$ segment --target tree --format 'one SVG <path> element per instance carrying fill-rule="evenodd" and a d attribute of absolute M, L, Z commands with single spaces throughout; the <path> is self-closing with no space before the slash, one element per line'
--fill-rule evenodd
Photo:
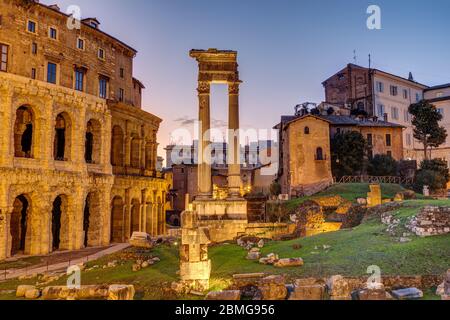
<path fill-rule="evenodd" d="M 352 130 L 351 132 L 339 133 L 335 135 L 331 142 L 332 156 L 332 166 L 333 174 L 337 177 L 339 177 L 361 173 L 364 167 L 364 158 L 367 148 L 367 143 L 361 133 Z"/>
<path fill-rule="evenodd" d="M 282 190 L 282 189 L 281 185 L 277 182 L 273 182 L 270 187 L 270 192 L 272 196 L 276 196 L 277 197 L 281 194 Z"/>
<path fill-rule="evenodd" d="M 445 143 L 447 136 L 447 132 L 445 128 L 440 126 L 439 123 L 443 117 L 438 111 L 435 106 L 424 100 L 412 105 L 409 108 L 409 113 L 413 115 L 412 123 L 414 127 L 414 138 L 421 142 L 424 147 L 424 159 L 427 160 L 431 158 L 431 152 L 432 148 L 436 148 Z M 430 156 L 429 158 L 428 150 L 430 150 Z"/>
<path fill-rule="evenodd" d="M 397 175 L 398 165 L 397 161 L 390 156 L 388 155 L 376 155 L 370 162 L 368 167 L 368 171 L 369 175 L 374 176 L 395 176 Z"/>
<path fill-rule="evenodd" d="M 443 189 L 446 189 L 447 184 L 450 180 L 450 175 L 448 165 L 446 161 L 439 159 L 434 159 L 432 160 L 425 160 L 421 163 L 419 171 L 417 173 L 415 187 L 416 190 L 420 192 L 422 191 L 424 186 L 429 186 L 431 191 L 435 191 Z"/>

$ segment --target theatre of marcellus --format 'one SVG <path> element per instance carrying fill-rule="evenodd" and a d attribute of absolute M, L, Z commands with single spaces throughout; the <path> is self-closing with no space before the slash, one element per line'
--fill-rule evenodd
<path fill-rule="evenodd" d="M 46 6 L 36 1 L 0 0 L 0 187 L 0 260 L 19 254 L 32 255 L 44 255 L 57 250 L 76 250 L 88 247 L 126 242 L 134 231 L 146 232 L 154 236 L 166 234 L 165 214 L 166 196 L 171 188 L 171 178 L 156 171 L 157 149 L 156 137 L 161 119 L 142 110 L 141 95 L 144 85 L 131 75 L 136 50 L 102 31 L 98 19 L 84 19 L 78 27 L 68 28 L 69 16 L 60 11 L 56 5 Z"/>

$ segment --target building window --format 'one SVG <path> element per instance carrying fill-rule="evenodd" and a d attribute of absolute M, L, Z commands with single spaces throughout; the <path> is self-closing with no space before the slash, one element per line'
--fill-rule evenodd
<path fill-rule="evenodd" d="M 384 91 L 384 84 L 383 82 L 379 82 L 379 80 L 376 84 L 377 88 L 377 90 L 379 93 L 383 93 Z"/>
<path fill-rule="evenodd" d="M 373 138 L 372 134 L 368 134 L 367 137 L 368 146 L 370 147 L 373 146 Z"/>
<path fill-rule="evenodd" d="M 304 132 L 305 135 L 309 135 L 310 134 L 310 130 L 309 127 L 305 127 Z"/>
<path fill-rule="evenodd" d="M 36 33 L 36 22 L 29 20 L 28 23 L 27 28 L 28 32 L 35 33 Z"/>
<path fill-rule="evenodd" d="M 420 102 L 421 100 L 421 94 L 420 93 L 416 93 L 416 102 Z"/>
<path fill-rule="evenodd" d="M 436 95 L 437 98 L 439 98 L 443 97 L 443 92 L 438 92 Z"/>
<path fill-rule="evenodd" d="M 57 78 L 57 65 L 53 63 L 49 62 L 47 66 L 47 82 L 51 83 L 56 84 Z"/>
<path fill-rule="evenodd" d="M 399 111 L 397 107 L 393 107 L 391 108 L 392 118 L 394 120 L 398 120 L 399 118 Z"/>
<path fill-rule="evenodd" d="M 409 93 L 408 95 L 408 91 L 409 90 L 405 89 L 403 91 L 403 97 L 404 99 L 408 99 Z"/>
<path fill-rule="evenodd" d="M 50 27 L 49 32 L 49 37 L 52 39 L 56 40 L 57 38 L 57 30 L 54 28 Z"/>
<path fill-rule="evenodd" d="M 100 77 L 99 80 L 99 97 L 105 99 L 107 98 L 108 80 L 106 77 Z"/>
<path fill-rule="evenodd" d="M 119 101 L 122 102 L 124 101 L 124 89 L 120 88 L 119 91 Z"/>
<path fill-rule="evenodd" d="M 104 50 L 100 48 L 98 51 L 98 58 L 102 60 L 106 59 L 105 58 L 105 52 Z"/>
<path fill-rule="evenodd" d="M 316 149 L 316 160 L 318 161 L 322 161 L 324 160 L 323 149 L 319 147 L 319 148 Z"/>
<path fill-rule="evenodd" d="M 84 50 L 85 46 L 85 41 L 83 39 L 79 38 L 77 40 L 77 48 L 81 50 Z"/>
<path fill-rule="evenodd" d="M 387 147 L 391 147 L 392 145 L 392 141 L 391 136 L 392 135 L 388 134 L 386 136 L 386 145 Z"/>
<path fill-rule="evenodd" d="M 31 77 L 32 79 L 36 79 L 36 70 L 37 69 L 33 68 L 31 70 Z"/>
<path fill-rule="evenodd" d="M 124 78 L 124 68 L 120 68 L 120 77 L 123 78 Z"/>
<path fill-rule="evenodd" d="M 390 92 L 391 96 L 397 96 L 398 94 L 398 87 L 396 86 L 390 86 Z"/>
<path fill-rule="evenodd" d="M 3 44 L 0 43 L 0 51 L 1 55 L 0 66 L 0 71 L 7 72 L 8 56 L 9 47 L 7 45 Z"/>
<path fill-rule="evenodd" d="M 78 67 L 75 71 L 75 90 L 79 91 L 83 91 L 84 89 L 84 82 L 85 72 L 83 69 L 79 68 Z"/>
<path fill-rule="evenodd" d="M 38 48 L 37 43 L 32 43 L 32 47 L 31 51 L 33 55 L 36 55 L 38 51 Z"/>
<path fill-rule="evenodd" d="M 382 116 L 383 118 L 385 113 L 385 109 L 384 105 L 380 104 L 377 107 L 377 113 L 378 117 L 382 118 Z"/>

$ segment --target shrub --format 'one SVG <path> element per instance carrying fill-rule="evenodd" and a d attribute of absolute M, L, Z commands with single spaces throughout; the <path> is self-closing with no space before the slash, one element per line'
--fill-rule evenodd
<path fill-rule="evenodd" d="M 276 196 L 277 197 L 281 194 L 282 190 L 281 185 L 277 182 L 273 182 L 270 187 L 270 192 L 272 196 Z"/>
<path fill-rule="evenodd" d="M 368 171 L 369 175 L 376 176 L 396 176 L 397 174 L 398 166 L 398 162 L 390 156 L 388 155 L 376 155 L 370 162 L 368 167 Z"/>

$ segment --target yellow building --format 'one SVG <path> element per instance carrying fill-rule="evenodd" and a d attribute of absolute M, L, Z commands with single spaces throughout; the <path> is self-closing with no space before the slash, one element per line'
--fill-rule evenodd
<path fill-rule="evenodd" d="M 331 155 L 330 140 L 330 126 L 328 121 L 311 115 L 300 117 L 283 117 L 281 122 L 276 128 L 280 130 L 280 169 L 278 180 L 281 185 L 283 194 L 288 194 L 292 196 L 312 195 L 328 187 L 333 181 L 330 156 Z"/>
<path fill-rule="evenodd" d="M 166 195 L 173 183 L 155 171 L 157 146 L 156 137 L 161 119 L 141 109 L 141 91 L 144 87 L 132 74 L 133 59 L 137 52 L 129 46 L 100 30 L 97 19 L 84 19 L 79 29 L 67 29 L 67 16 L 55 6 L 48 6 L 30 1 L 0 0 L 1 17 L 0 38 L 1 61 L 0 66 L 0 151 L 0 260 L 21 253 L 28 255 L 44 255 L 56 250 L 76 250 L 86 247 L 126 241 L 134 231 L 145 231 L 154 235 L 165 234 L 165 213 Z"/>
<path fill-rule="evenodd" d="M 403 160 L 403 126 L 375 119 L 359 119 L 342 115 L 313 115 L 309 114 L 302 116 L 283 116 L 279 125 L 274 128 L 280 130 L 280 168 L 277 181 L 281 184 L 282 193 L 291 196 L 298 196 L 311 195 L 322 191 L 333 183 L 333 176 L 331 168 L 331 138 L 338 133 L 348 131 L 357 131 L 363 135 L 370 147 L 369 158 L 380 154 L 391 155 L 396 161 Z"/>

